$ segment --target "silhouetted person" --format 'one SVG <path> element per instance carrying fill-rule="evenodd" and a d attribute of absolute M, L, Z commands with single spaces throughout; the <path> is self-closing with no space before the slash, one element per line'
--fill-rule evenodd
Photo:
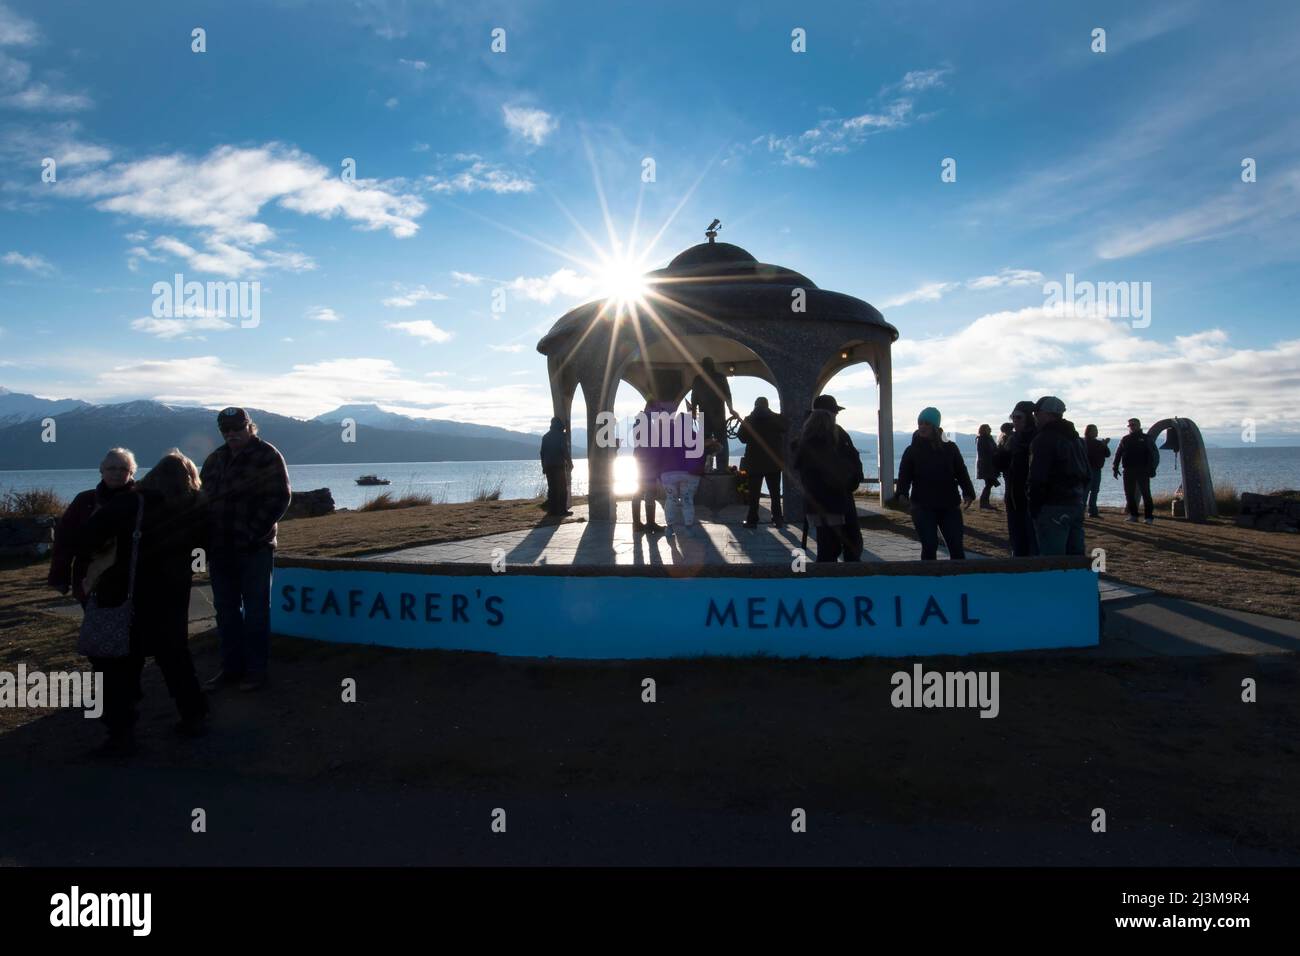
<path fill-rule="evenodd" d="M 741 442 L 747 444 L 745 458 L 748 481 L 748 512 L 743 526 L 750 528 L 757 527 L 759 502 L 762 482 L 766 482 L 771 504 L 772 525 L 779 527 L 784 524 L 781 494 L 781 474 L 784 467 L 784 449 L 788 422 L 783 415 L 771 411 L 767 397 L 760 397 L 755 400 L 754 410 L 742 422 L 738 435 Z"/>
<path fill-rule="evenodd" d="M 844 553 L 846 561 L 858 561 L 863 552 L 864 546 L 859 517 L 852 493 L 863 484 L 865 478 L 860 455 L 846 430 L 836 424 L 835 431 L 837 445 L 854 466 L 854 477 L 849 490 L 849 501 L 845 511 Z M 814 400 L 812 409 L 830 412 L 833 422 L 844 408 L 838 404 L 832 395 L 821 395 Z"/>
<path fill-rule="evenodd" d="M 967 508 L 975 501 L 975 491 L 960 451 L 955 443 L 944 440 L 939 410 L 927 406 L 918 417 L 918 428 L 901 459 L 896 494 L 910 499 L 912 516 L 922 548 L 921 561 L 936 560 L 938 533 L 942 534 L 951 559 L 964 559 L 962 504 Z"/>
<path fill-rule="evenodd" d="M 1124 436 L 1115 453 L 1112 464 L 1113 475 L 1117 480 L 1122 466 L 1128 523 L 1138 521 L 1138 496 L 1141 496 L 1147 525 L 1154 523 L 1154 506 L 1149 481 L 1155 476 L 1158 464 L 1158 452 L 1153 442 L 1144 434 L 1139 419 L 1133 418 L 1128 420 L 1129 433 Z"/>
<path fill-rule="evenodd" d="M 1043 396 L 1037 403 L 1035 415 L 1037 431 L 1030 448 L 1028 501 L 1040 553 L 1044 555 L 1081 555 L 1085 553 L 1084 516 L 1090 473 L 1085 443 L 1071 422 L 1063 417 L 1066 407 L 1062 400 L 1053 396 Z"/>
<path fill-rule="evenodd" d="M 671 416 L 673 407 L 665 402 L 657 405 L 656 410 L 670 415 L 670 419 L 664 421 L 661 433 L 658 460 L 661 471 L 659 478 L 665 493 L 666 534 L 671 540 L 680 530 L 689 535 L 694 535 L 695 519 L 694 497 L 704 471 L 705 459 L 703 438 L 696 432 L 692 418 L 684 411 Z"/>
<path fill-rule="evenodd" d="M 996 510 L 989 500 L 993 488 L 999 486 L 998 473 L 995 463 L 995 458 L 998 446 L 991 434 L 991 425 L 984 424 L 979 427 L 977 442 L 977 478 L 982 481 L 984 486 L 979 499 L 981 509 Z"/>
<path fill-rule="evenodd" d="M 85 606 L 87 595 L 82 589 L 93 558 L 92 554 L 78 551 L 76 547 L 77 536 L 93 514 L 120 495 L 130 492 L 134 486 L 134 477 L 137 467 L 133 452 L 124 448 L 113 448 L 107 452 L 100 466 L 101 479 L 95 488 L 79 493 L 66 510 L 56 525 L 47 584 L 62 594 L 68 594 L 70 590 L 78 602 Z"/>
<path fill-rule="evenodd" d="M 660 433 L 655 417 L 660 407 L 653 399 L 648 399 L 641 414 L 645 417 L 645 427 L 638 443 L 634 429 L 633 457 L 637 466 L 638 486 L 632 500 L 633 528 L 634 533 L 646 532 L 655 533 L 665 530 L 655 523 L 657 494 L 660 473 L 658 444 L 654 437 Z M 641 519 L 641 507 L 644 501 L 646 519 L 644 524 Z"/>
<path fill-rule="evenodd" d="M 729 450 L 726 426 L 728 416 L 739 417 L 734 409 L 732 397 L 726 374 L 716 369 L 712 358 L 706 356 L 702 361 L 702 372 L 693 379 L 690 399 L 688 406 L 692 416 L 699 415 L 701 419 L 701 434 L 704 441 L 715 440 L 720 444 L 716 457 L 715 471 L 727 472 L 729 463 Z"/>
<path fill-rule="evenodd" d="M 1000 448 L 996 460 L 998 470 L 1007 478 L 1004 501 L 1011 552 L 1015 556 L 1031 556 L 1039 553 L 1028 503 L 1028 481 L 1030 446 L 1036 432 L 1034 421 L 1035 402 L 1021 401 L 1016 404 L 1010 416 L 1013 430 L 1005 446 Z"/>
<path fill-rule="evenodd" d="M 569 473 L 573 466 L 569 438 L 562 419 L 553 416 L 549 431 L 544 435 L 541 443 L 540 458 L 541 467 L 546 477 L 548 490 L 546 506 L 546 514 L 556 516 L 572 515 L 567 506 L 567 488 Z"/>
<path fill-rule="evenodd" d="M 206 458 L 201 471 L 202 493 L 208 509 L 211 542 L 208 565 L 222 653 L 222 670 L 206 683 L 210 689 L 236 683 L 242 691 L 258 690 L 265 683 L 269 657 L 271 585 L 278 524 L 290 504 L 291 490 L 284 458 L 274 446 L 258 437 L 257 426 L 242 408 L 228 407 L 218 414 L 218 426 L 225 442 Z"/>
<path fill-rule="evenodd" d="M 208 704 L 197 679 L 188 644 L 188 624 L 194 548 L 206 548 L 208 527 L 201 497 L 198 471 L 190 460 L 174 448 L 129 492 L 116 496 L 91 516 L 77 536 L 78 546 L 92 551 L 109 541 L 116 542 L 116 561 L 100 576 L 93 591 L 99 607 L 121 606 L 131 586 L 130 565 L 134 533 L 139 522 L 140 532 L 134 582 L 129 654 L 120 658 L 91 658 L 93 667 L 104 674 L 104 723 L 109 736 L 102 752 L 119 755 L 132 753 L 141 673 L 147 656 L 154 656 L 181 718 L 176 730 L 189 737 L 203 733 Z"/>
<path fill-rule="evenodd" d="M 803 489 L 806 514 L 809 521 L 815 528 L 818 563 L 835 563 L 842 555 L 845 561 L 859 561 L 861 550 L 851 552 L 846 516 L 850 510 L 855 510 L 852 494 L 860 467 L 857 456 L 839 440 L 833 414 L 825 409 L 813 409 L 808 416 L 801 431 L 793 465 Z"/>
<path fill-rule="evenodd" d="M 1098 440 L 1098 427 L 1094 424 L 1088 424 L 1085 429 L 1085 441 L 1090 469 L 1090 478 L 1087 504 L 1089 517 L 1101 518 L 1098 508 L 1098 498 L 1105 461 L 1110 457 L 1109 439 Z"/>

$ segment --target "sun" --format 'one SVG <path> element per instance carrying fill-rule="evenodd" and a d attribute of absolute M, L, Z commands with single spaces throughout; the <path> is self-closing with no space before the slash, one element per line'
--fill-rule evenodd
<path fill-rule="evenodd" d="M 646 281 L 644 264 L 639 260 L 622 256 L 615 256 L 606 259 L 600 264 L 595 277 L 598 295 L 620 306 L 643 304 L 648 289 Z"/>

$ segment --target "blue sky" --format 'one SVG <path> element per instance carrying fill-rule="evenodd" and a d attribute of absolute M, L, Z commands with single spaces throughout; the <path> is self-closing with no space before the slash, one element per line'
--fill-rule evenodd
<path fill-rule="evenodd" d="M 957 431 L 1001 421 L 1017 398 L 1060 394 L 1073 417 L 1118 434 L 1127 416 L 1188 415 L 1226 441 L 1251 417 L 1259 440 L 1300 442 L 1300 330 L 1294 306 L 1300 249 L 1300 7 L 1291 2 L 678 4 L 586 3 L 146 3 L 115 5 L 2 1 L 0 33 L 0 385 L 45 396 L 251 405 L 306 417 L 346 402 L 372 402 L 407 413 L 541 431 L 550 415 L 544 363 L 534 344 L 559 315 L 607 289 L 601 261 L 614 257 L 597 183 L 603 188 L 614 235 L 627 241 L 640 203 L 636 252 L 657 269 L 721 217 L 724 239 L 876 305 L 902 333 L 894 354 L 896 427 L 933 403 Z M 258 281 L 261 322 L 253 329 L 212 316 L 156 318 L 151 287 L 181 272 L 187 280 Z M 1077 281 L 1150 283 L 1149 327 L 1106 308 L 1061 315 L 1045 305 L 1044 283 Z M 876 395 L 869 371 L 848 369 L 831 384 L 850 426 L 874 432 Z M 749 379 L 735 384 L 739 403 L 774 390 Z M 940 181 L 943 159 L 956 159 L 956 182 Z M 806 53 L 791 51 L 793 28 L 806 30 Z M 655 159 L 656 182 L 641 183 L 643 158 Z M 193 28 L 206 30 L 206 53 L 192 52 Z M 493 28 L 505 29 L 506 52 L 491 52 Z M 56 159 L 56 182 L 42 182 L 43 158 Z M 1242 159 L 1256 160 L 1256 182 L 1242 182 Z M 1106 29 L 1106 52 L 1091 51 L 1096 27 Z M 340 179 L 346 158 L 356 160 L 356 182 Z"/>

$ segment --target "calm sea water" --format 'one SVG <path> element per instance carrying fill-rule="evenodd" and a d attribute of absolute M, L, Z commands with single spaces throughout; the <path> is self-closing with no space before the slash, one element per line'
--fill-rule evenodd
<path fill-rule="evenodd" d="M 478 490 L 501 488 L 501 498 L 533 498 L 545 493 L 545 480 L 536 461 L 381 463 L 338 465 L 288 465 L 292 487 L 300 491 L 329 487 L 338 508 L 356 508 L 385 490 L 398 494 L 410 491 L 428 493 L 438 502 L 461 502 L 473 500 Z M 1239 491 L 1266 492 L 1282 488 L 1300 488 L 1300 447 L 1208 448 L 1209 467 L 1216 485 L 1231 484 Z M 66 501 L 98 482 L 98 471 L 93 469 L 0 471 L 0 492 L 50 487 Z M 1154 494 L 1174 492 L 1181 481 L 1181 472 L 1174 469 L 1174 455 L 1163 451 L 1160 473 L 1152 485 Z M 616 492 L 630 495 L 636 484 L 635 466 L 630 455 L 621 455 L 616 462 Z M 1103 475 L 1100 503 L 1119 506 L 1123 504 L 1122 483 L 1111 479 L 1109 469 Z M 586 461 L 581 459 L 574 462 L 573 485 L 575 495 L 586 493 L 587 474 Z M 357 487 L 355 478 L 373 472 L 392 481 L 387 487 Z M 875 461 L 863 458 L 867 476 L 877 474 Z M 973 459 L 967 463 L 973 476 L 976 464 Z"/>

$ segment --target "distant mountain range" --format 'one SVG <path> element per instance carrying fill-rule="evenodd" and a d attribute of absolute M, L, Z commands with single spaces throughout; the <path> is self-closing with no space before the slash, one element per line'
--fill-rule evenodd
<path fill-rule="evenodd" d="M 74 399 L 45 399 L 0 388 L 0 470 L 96 467 L 106 449 L 118 445 L 133 449 L 143 468 L 154 462 L 173 446 L 200 462 L 220 441 L 214 408 L 172 405 L 146 400 L 100 405 Z M 540 435 L 463 422 L 415 418 L 385 411 L 374 404 L 352 404 L 303 420 L 250 408 L 263 437 L 278 447 L 291 464 L 334 464 L 383 462 L 535 460 L 539 453 Z M 856 446 L 869 461 L 877 457 L 877 439 L 874 434 L 849 431 Z M 951 434 L 967 459 L 975 458 L 975 435 Z M 585 458 L 586 430 L 575 427 L 572 432 L 574 458 Z M 350 417 L 356 424 L 356 442 L 343 442 L 341 422 Z M 55 442 L 42 442 L 42 419 L 55 419 Z M 911 432 L 894 432 L 895 453 L 899 455 L 911 440 Z M 733 441 L 731 462 L 738 463 L 745 447 Z"/>
<path fill-rule="evenodd" d="M 174 446 L 199 463 L 217 446 L 216 409 L 141 401 L 103 405 L 74 400 L 48 400 L 0 389 L 0 470 L 75 468 L 96 467 L 109 446 L 130 447 L 142 467 L 147 467 Z M 347 405 L 305 421 L 250 407 L 249 413 L 258 424 L 260 435 L 277 447 L 291 464 L 326 464 L 419 461 L 488 461 L 537 459 L 541 436 L 462 422 L 412 418 L 388 412 L 373 405 Z M 344 442 L 341 421 L 347 417 L 356 421 L 355 442 Z M 42 419 L 54 419 L 54 442 L 42 442 Z M 585 447 L 574 451 L 575 456 L 585 456 Z"/>

